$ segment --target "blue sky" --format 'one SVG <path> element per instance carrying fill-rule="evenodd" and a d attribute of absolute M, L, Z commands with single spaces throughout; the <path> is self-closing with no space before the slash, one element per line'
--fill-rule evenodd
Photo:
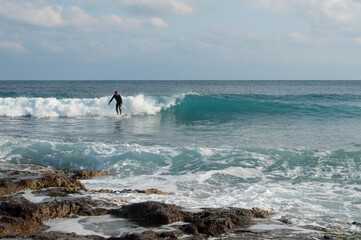
<path fill-rule="evenodd" d="M 355 0 L 160 0 L 12 0 L 0 0 L 0 80 L 21 79 L 126 79 L 159 79 L 163 80 L 186 79 L 207 79 L 262 80 L 275 79 L 305 80 L 314 79 L 361 79 L 361 0 Z"/>

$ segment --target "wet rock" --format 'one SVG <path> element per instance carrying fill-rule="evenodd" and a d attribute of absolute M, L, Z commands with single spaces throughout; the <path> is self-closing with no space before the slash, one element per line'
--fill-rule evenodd
<path fill-rule="evenodd" d="M 331 236 L 324 235 L 326 236 L 323 236 L 322 240 L 330 240 L 335 239 Z"/>
<path fill-rule="evenodd" d="M 198 227 L 194 224 L 187 224 L 182 226 L 181 227 L 180 229 L 185 233 L 191 235 L 195 235 L 197 236 L 201 234 L 198 231 Z"/>
<path fill-rule="evenodd" d="M 18 199 L 14 198 L 12 199 L 1 203 L 0 208 L 1 214 L 4 216 L 9 216 L 21 218 L 21 219 L 37 223 L 42 223 L 43 221 L 55 218 L 71 217 L 71 216 L 80 214 L 88 216 L 93 215 L 105 215 L 109 211 L 92 209 L 104 203 L 102 201 L 88 200 L 87 199 L 71 200 L 57 201 L 42 203 L 33 203 L 23 198 Z"/>
<path fill-rule="evenodd" d="M 238 208 L 211 208 L 203 209 L 203 211 L 196 213 L 185 212 L 181 207 L 175 205 L 156 202 L 144 202 L 142 203 L 137 203 L 124 206 L 120 209 L 112 210 L 111 214 L 118 217 L 129 218 L 141 225 L 146 226 L 157 226 L 182 221 L 189 222 L 189 224 L 183 225 L 180 229 L 187 234 L 198 235 L 220 236 L 232 231 L 233 230 L 238 227 L 244 227 L 252 224 L 252 218 L 254 214 L 253 210 L 242 209 Z"/>
<path fill-rule="evenodd" d="M 288 219 L 283 216 L 282 216 L 280 220 L 279 218 L 279 221 L 285 224 L 292 224 L 292 222 Z"/>
<path fill-rule="evenodd" d="M 73 179 L 88 179 L 102 176 L 109 175 L 111 175 L 108 172 L 95 170 L 79 170 L 81 171 L 76 171 L 72 173 L 70 177 Z"/>
<path fill-rule="evenodd" d="M 147 190 L 134 190 L 135 193 L 150 194 L 156 194 L 163 195 L 168 194 L 160 190 L 156 189 L 149 189 Z"/>
<path fill-rule="evenodd" d="M 323 232 L 329 232 L 327 233 L 332 232 L 332 230 L 322 227 L 318 226 L 308 225 L 306 227 L 310 229 L 311 229 Z"/>
<path fill-rule="evenodd" d="M 108 214 L 110 210 L 102 208 L 98 208 L 94 209 L 82 209 L 79 211 L 79 215 L 82 216 L 99 216 L 106 215 Z"/>
<path fill-rule="evenodd" d="M 116 191 L 107 189 L 101 189 L 97 190 L 91 190 L 92 193 L 103 193 L 112 194 L 116 193 Z"/>
<path fill-rule="evenodd" d="M 272 213 L 266 210 L 261 209 L 257 208 L 252 208 L 253 217 L 256 218 L 266 218 L 270 216 L 271 214 L 272 216 Z"/>
<path fill-rule="evenodd" d="M 244 227 L 252 224 L 252 218 L 253 214 L 251 210 L 242 209 L 238 208 L 223 208 L 225 209 L 207 208 L 202 212 L 196 213 L 189 217 L 184 220 L 192 223 L 188 226 L 183 226 L 182 229 L 184 231 L 195 235 L 200 234 L 204 234 L 212 236 L 220 236 L 225 234 L 233 230 L 238 227 Z"/>
<path fill-rule="evenodd" d="M 135 189 L 137 190 L 128 189 L 124 189 L 118 193 L 132 193 L 149 194 L 155 194 L 164 195 L 168 194 L 158 189 L 154 188 L 153 189 L 141 190 Z"/>
<path fill-rule="evenodd" d="M 25 234 L 33 234 L 41 232 L 45 230 L 46 228 L 43 224 L 38 224 L 23 220 L 23 219 L 15 217 L 1 217 L 0 220 L 0 236 L 15 236 Z"/>
<path fill-rule="evenodd" d="M 158 237 L 160 237 L 164 239 L 177 239 L 184 235 L 184 233 L 178 230 L 174 231 L 170 231 L 158 233 Z"/>
<path fill-rule="evenodd" d="M 60 187 L 65 188 L 71 191 L 86 190 L 85 186 L 80 182 L 73 179 L 70 179 L 64 176 L 51 175 L 47 175 L 39 178 L 21 179 L 22 180 L 3 179 L 0 180 L 0 196 L 4 196 L 13 194 L 19 191 L 29 189 L 37 189 L 53 187 Z"/>
<path fill-rule="evenodd" d="M 94 235 L 88 235 L 84 236 L 82 235 L 78 235 L 74 233 L 70 233 L 54 232 L 45 232 L 47 233 L 43 233 L 30 236 L 28 237 L 34 240 L 44 240 L 61 239 L 65 239 L 69 240 L 74 239 L 80 240 L 79 239 L 87 240 L 89 239 L 96 240 L 105 240 L 105 238 L 103 237 L 98 236 Z"/>
<path fill-rule="evenodd" d="M 142 233 L 128 233 L 124 234 L 120 237 L 113 237 L 106 239 L 109 240 L 148 240 L 161 239 L 159 238 L 158 238 L 156 233 L 153 231 L 146 231 Z"/>
<path fill-rule="evenodd" d="M 175 205 L 162 203 L 158 202 L 148 201 L 150 202 L 136 203 L 124 206 L 120 209 L 111 211 L 114 216 L 133 219 L 136 222 L 141 225 L 150 226 L 156 226 L 173 223 L 179 221 L 183 221 L 185 216 L 190 214 L 181 211 L 181 207 Z"/>
<path fill-rule="evenodd" d="M 170 231 L 158 233 L 151 230 L 146 231 L 141 233 L 127 233 L 120 237 L 114 238 L 108 238 L 108 240 L 142 240 L 159 239 L 163 239 L 161 240 L 168 239 L 177 239 L 183 235 L 184 234 L 180 231 Z"/>
<path fill-rule="evenodd" d="M 0 182 L 0 196 L 4 196 L 12 194 L 21 190 L 22 190 L 21 186 L 13 182 L 12 180 L 8 179 L 1 179 Z"/>

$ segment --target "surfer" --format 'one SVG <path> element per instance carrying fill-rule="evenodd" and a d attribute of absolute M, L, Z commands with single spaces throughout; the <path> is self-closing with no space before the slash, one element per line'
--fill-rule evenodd
<path fill-rule="evenodd" d="M 121 95 L 118 94 L 118 91 L 115 91 L 115 93 L 109 102 L 108 105 L 111 103 L 113 99 L 115 99 L 117 103 L 116 104 L 116 110 L 117 114 L 120 114 L 121 115 L 122 99 Z"/>

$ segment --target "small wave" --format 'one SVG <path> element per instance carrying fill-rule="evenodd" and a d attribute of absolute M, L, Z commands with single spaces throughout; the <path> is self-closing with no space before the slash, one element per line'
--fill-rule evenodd
<path fill-rule="evenodd" d="M 98 116 L 114 116 L 115 112 L 114 107 L 114 102 L 109 106 L 107 106 L 109 99 L 108 97 L 94 98 L 85 99 L 71 98 L 58 99 L 56 98 L 32 98 L 20 97 L 12 98 L 8 97 L 6 98 L 0 98 L 0 116 L 5 117 L 22 117 L 26 116 L 39 117 L 75 117 Z M 134 96 L 127 96 L 123 97 L 123 112 L 132 115 L 136 115 L 155 114 L 176 104 L 178 99 L 184 98 L 184 95 L 168 96 L 145 96 L 141 94 Z"/>

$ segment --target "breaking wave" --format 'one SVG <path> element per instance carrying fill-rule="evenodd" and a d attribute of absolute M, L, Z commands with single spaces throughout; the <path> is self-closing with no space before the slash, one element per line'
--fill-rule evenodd
<path fill-rule="evenodd" d="M 360 100 L 357 96 L 331 95 L 300 95 L 296 96 L 250 95 L 201 95 L 192 93 L 190 94 L 182 94 L 167 96 L 158 96 L 160 95 L 149 96 L 141 94 L 134 96 L 127 96 L 123 97 L 123 112 L 132 115 L 154 115 L 160 113 L 167 115 L 174 115 L 178 117 L 205 119 L 213 118 L 219 116 L 227 116 L 234 117 L 234 115 L 250 116 L 279 115 L 289 115 L 299 117 L 305 116 L 326 117 L 342 117 L 351 118 L 361 116 L 361 104 Z M 91 98 L 35 98 L 19 97 L 13 98 L 7 97 L 5 98 L 0 98 L 0 116 L 5 117 L 20 117 L 24 116 L 41 117 L 74 117 L 103 116 L 109 117 L 115 115 L 114 102 L 108 107 L 109 97 Z"/>
<path fill-rule="evenodd" d="M 114 100 L 110 106 L 108 106 L 109 97 L 91 98 L 86 98 L 82 99 L 76 98 L 66 98 L 62 99 L 52 98 L 35 98 L 17 97 L 15 98 L 0 98 L 0 116 L 5 117 L 22 117 L 26 116 L 39 117 L 76 117 L 99 116 L 114 116 L 115 112 L 115 105 Z M 177 99 L 181 99 L 183 95 L 173 96 L 159 96 L 157 97 L 147 96 L 141 95 L 123 97 L 123 112 L 132 115 L 156 114 L 160 111 L 176 104 Z"/>

